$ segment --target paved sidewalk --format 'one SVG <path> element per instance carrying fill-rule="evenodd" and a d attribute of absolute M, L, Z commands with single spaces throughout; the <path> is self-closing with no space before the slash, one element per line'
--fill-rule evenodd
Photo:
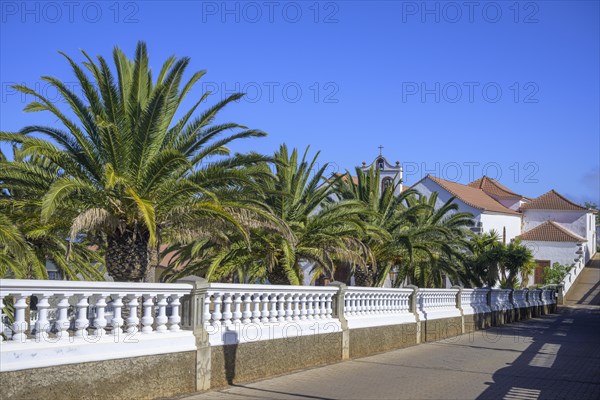
<path fill-rule="evenodd" d="M 188 400 L 227 399 L 407 399 L 600 399 L 600 307 L 580 305 L 563 309 L 559 315 L 551 315 L 438 342 L 424 344 L 383 354 L 312 369 L 249 384 L 232 386 L 223 390 L 203 393 L 184 398 Z"/>
<path fill-rule="evenodd" d="M 579 304 L 588 305 L 600 305 L 600 253 L 596 253 L 592 260 L 584 267 L 573 286 L 569 291 L 566 297 L 566 303 L 573 305 Z"/>

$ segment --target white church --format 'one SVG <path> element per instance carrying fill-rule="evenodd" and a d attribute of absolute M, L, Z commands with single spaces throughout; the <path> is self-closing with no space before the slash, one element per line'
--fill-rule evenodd
<path fill-rule="evenodd" d="M 557 192 L 552 190 L 536 198 L 528 198 L 509 189 L 491 178 L 484 176 L 466 185 L 428 175 L 410 187 L 423 195 L 429 196 L 434 192 L 438 192 L 438 202 L 440 206 L 453 197 L 461 210 L 473 214 L 476 232 L 481 233 L 493 230 L 499 233 L 506 244 L 518 237 L 532 251 L 536 262 L 535 272 L 531 277 L 527 285 L 542 284 L 542 270 L 556 262 L 565 265 L 574 265 L 577 270 L 583 267 L 596 252 L 596 241 L 595 210 L 588 209 L 573 202 Z M 397 183 L 396 194 L 405 189 L 402 184 L 403 170 L 400 163 L 390 164 L 383 155 L 379 155 L 370 166 L 363 162 L 362 168 L 366 170 L 374 165 L 379 169 L 382 187 Z"/>

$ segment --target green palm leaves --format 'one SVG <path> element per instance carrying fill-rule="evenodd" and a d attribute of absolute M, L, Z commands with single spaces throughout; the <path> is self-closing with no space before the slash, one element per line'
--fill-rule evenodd
<path fill-rule="evenodd" d="M 17 90 L 36 97 L 24 110 L 29 112 L 50 111 L 60 122 L 63 128 L 28 126 L 15 133 L 1 132 L 0 139 L 18 144 L 23 154 L 42 158 L 56 168 L 57 174 L 41 198 L 41 222 L 47 223 L 65 212 L 76 211 L 75 215 L 69 215 L 72 223 L 71 242 L 75 242 L 80 230 L 97 235 L 106 249 L 106 265 L 112 276 L 120 280 L 140 280 L 144 278 L 148 264 L 148 245 L 153 246 L 170 233 L 176 234 L 181 219 L 209 214 L 213 217 L 236 225 L 235 220 L 214 193 L 237 182 L 248 182 L 250 171 L 241 167 L 264 161 L 263 157 L 256 155 L 230 156 L 226 146 L 234 140 L 263 136 L 263 132 L 232 123 L 213 124 L 217 114 L 230 103 L 240 98 L 243 94 L 235 94 L 217 103 L 201 113 L 196 112 L 209 93 L 203 93 L 190 109 L 181 111 L 182 102 L 206 71 L 199 71 L 184 79 L 190 59 L 170 57 L 162 66 L 156 78 L 152 77 L 146 45 L 138 42 L 134 59 L 130 59 L 117 47 L 113 53 L 113 68 L 101 55 L 94 59 L 84 52 L 83 67 L 63 53 L 74 73 L 82 90 L 81 94 L 76 93 L 59 80 L 48 76 L 41 77 L 62 95 L 68 107 L 64 111 L 42 95 L 25 86 L 15 86 Z M 22 165 L 15 165 L 2 173 L 2 180 L 11 184 L 28 184 L 43 179 L 41 172 Z M 211 157 L 221 157 L 220 161 L 210 167 L 204 165 Z M 37 135 L 43 135 L 47 140 L 38 139 Z"/>

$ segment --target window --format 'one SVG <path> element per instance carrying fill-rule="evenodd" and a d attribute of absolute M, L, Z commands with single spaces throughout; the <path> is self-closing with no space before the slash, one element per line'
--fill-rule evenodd
<path fill-rule="evenodd" d="M 389 177 L 384 177 L 382 181 L 382 192 L 384 192 L 388 187 L 392 186 L 392 179 Z"/>
<path fill-rule="evenodd" d="M 381 170 L 385 169 L 384 168 L 384 164 L 385 166 L 383 158 L 379 158 L 377 162 L 378 168 Z"/>

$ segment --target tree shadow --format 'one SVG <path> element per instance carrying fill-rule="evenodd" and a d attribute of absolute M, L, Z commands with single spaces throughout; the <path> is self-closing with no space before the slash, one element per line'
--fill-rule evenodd
<path fill-rule="evenodd" d="M 600 330 L 600 320 L 597 313 L 589 309 L 578 309 L 563 309 L 561 315 L 545 326 L 541 325 L 536 329 L 523 329 L 519 334 L 531 338 L 531 344 L 517 359 L 506 367 L 498 370 L 493 375 L 493 382 L 488 383 L 488 387 L 477 399 L 562 399 L 566 398 L 589 399 L 600 399 L 600 338 L 597 334 Z"/>

